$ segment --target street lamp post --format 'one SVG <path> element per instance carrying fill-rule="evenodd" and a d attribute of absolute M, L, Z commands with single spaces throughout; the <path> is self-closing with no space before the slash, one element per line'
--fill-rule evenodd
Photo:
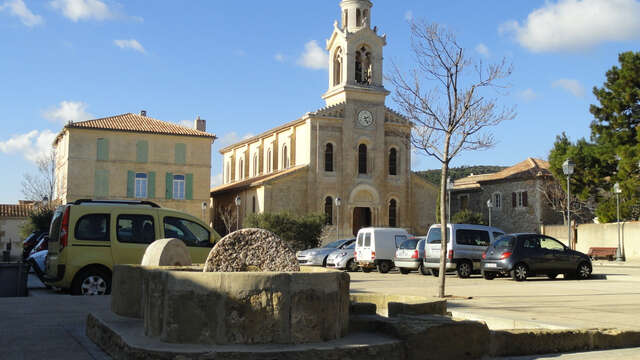
<path fill-rule="evenodd" d="M 492 220 L 491 213 L 493 205 L 491 199 L 489 199 L 486 204 L 487 204 L 488 209 L 489 213 L 489 226 L 490 228 L 492 224 Z"/>
<path fill-rule="evenodd" d="M 336 207 L 336 227 L 337 225 L 336 232 L 336 240 L 339 240 L 339 233 L 340 229 L 339 216 L 341 203 L 341 199 L 340 197 L 336 197 L 335 201 Z"/>
<path fill-rule="evenodd" d="M 567 218 L 568 240 L 568 246 L 570 249 L 572 248 L 571 243 L 571 229 L 570 206 L 570 176 L 574 173 L 575 165 L 569 158 L 562 165 L 564 175 L 568 176 L 567 177 Z"/>
<path fill-rule="evenodd" d="M 622 191 L 620 187 L 619 183 L 615 183 L 613 189 L 616 196 L 617 214 L 617 227 L 618 245 L 616 255 L 616 261 L 624 261 L 624 259 L 622 253 L 621 238 L 620 215 L 620 206 L 619 197 Z"/>
<path fill-rule="evenodd" d="M 450 223 L 451 221 L 451 192 L 453 188 L 453 182 L 452 182 L 450 177 L 447 177 L 446 187 L 447 193 L 447 222 Z"/>
<path fill-rule="evenodd" d="M 239 208 L 241 204 L 241 199 L 239 195 L 235 198 L 235 203 L 237 211 L 237 230 L 239 230 L 240 229 L 239 220 L 240 219 L 239 214 Z"/>

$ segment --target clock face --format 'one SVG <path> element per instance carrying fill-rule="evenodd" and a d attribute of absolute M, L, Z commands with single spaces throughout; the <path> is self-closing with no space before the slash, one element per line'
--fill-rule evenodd
<path fill-rule="evenodd" d="M 358 121 L 361 126 L 366 127 L 367 127 L 373 124 L 373 117 L 370 111 L 364 110 L 359 112 L 358 117 Z"/>

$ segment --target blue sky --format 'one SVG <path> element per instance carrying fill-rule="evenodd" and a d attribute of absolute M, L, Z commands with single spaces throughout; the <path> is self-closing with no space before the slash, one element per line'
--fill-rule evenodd
<path fill-rule="evenodd" d="M 176 1 L 156 0 L 0 0 L 0 163 L 4 176 L 0 177 L 0 203 L 13 203 L 22 197 L 20 184 L 24 173 L 35 173 L 34 160 L 46 149 L 67 120 L 77 121 L 145 110 L 154 118 L 180 123 L 194 119 L 198 115 L 207 120 L 208 129 L 220 138 L 214 143 L 212 180 L 217 182 L 223 163 L 217 149 L 297 118 L 324 105 L 321 97 L 328 85 L 324 46 L 339 15 L 339 0 L 226 2 L 205 0 Z M 493 130 L 498 145 L 487 151 L 461 154 L 451 165 L 511 165 L 530 157 L 546 158 L 556 136 L 564 131 L 573 139 L 589 135 L 589 104 L 596 102 L 590 89 L 603 83 L 606 71 L 616 63 L 620 52 L 640 49 L 640 0 L 537 0 L 521 1 L 487 0 L 428 1 L 420 0 L 373 0 L 372 23 L 389 36 L 384 58 L 387 71 L 391 60 L 406 68 L 410 59 L 408 18 L 420 18 L 445 25 L 455 32 L 469 55 L 493 63 L 505 57 L 515 65 L 509 88 L 498 103 L 517 107 L 517 117 Z M 438 161 L 414 154 L 413 170 L 440 168 Z M 395 108 L 391 98 L 386 105 Z"/>

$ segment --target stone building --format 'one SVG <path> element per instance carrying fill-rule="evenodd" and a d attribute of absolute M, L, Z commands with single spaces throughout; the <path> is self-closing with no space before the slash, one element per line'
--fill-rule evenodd
<path fill-rule="evenodd" d="M 20 204 L 0 204 L 0 253 L 9 247 L 11 248 L 10 255 L 13 259 L 19 259 L 22 254 L 22 242 L 23 240 L 20 234 L 20 229 L 26 222 L 33 209 L 33 203 L 20 201 Z"/>
<path fill-rule="evenodd" d="M 53 141 L 56 152 L 56 197 L 59 202 L 65 203 L 79 199 L 119 200 L 124 199 L 153 201 L 164 207 L 184 211 L 204 220 L 210 218 L 208 209 L 211 165 L 211 147 L 216 136 L 206 132 L 205 120 L 195 119 L 194 129 L 147 117 L 143 110 L 139 115 L 129 113 L 110 117 L 67 124 Z"/>
<path fill-rule="evenodd" d="M 554 212 L 548 205 L 542 192 L 545 181 L 553 181 L 548 162 L 538 159 L 529 158 L 524 161 L 496 173 L 469 176 L 455 181 L 450 200 L 451 214 L 455 214 L 461 210 L 468 209 L 474 212 L 482 214 L 488 223 L 489 211 L 487 202 L 490 198 L 492 202 L 491 215 L 491 224 L 508 232 L 538 232 L 541 224 L 549 224 L 562 223 L 562 216 Z"/>
<path fill-rule="evenodd" d="M 220 209 L 229 209 L 234 213 L 238 210 L 241 219 L 252 213 L 289 211 L 295 213 L 325 213 L 334 232 L 339 227 L 338 237 L 349 237 L 365 226 L 394 226 L 408 228 L 413 234 L 424 234 L 428 226 L 435 221 L 436 188 L 411 172 L 411 154 L 408 139 L 412 124 L 404 117 L 384 105 L 389 92 L 383 87 L 383 49 L 386 44 L 386 36 L 378 34 L 377 28 L 371 28 L 372 3 L 368 0 L 344 0 L 340 2 L 342 19 L 341 23 L 335 22 L 333 32 L 326 45 L 329 53 L 329 89 L 323 96 L 327 107 L 305 114 L 300 118 L 223 149 L 223 184 L 211 190 L 212 204 L 214 211 L 214 228 L 221 233 L 227 233 L 219 216 Z M 241 205 L 236 209 L 234 199 L 239 196 Z M 338 207 L 336 199 L 341 199 Z"/>

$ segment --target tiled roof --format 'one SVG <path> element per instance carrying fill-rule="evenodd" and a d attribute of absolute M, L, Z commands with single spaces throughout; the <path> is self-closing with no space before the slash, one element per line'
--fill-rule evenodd
<path fill-rule="evenodd" d="M 276 172 L 262 175 L 260 176 L 249 178 L 245 180 L 222 185 L 214 188 L 210 191 L 212 196 L 215 195 L 230 191 L 236 191 L 241 190 L 252 187 L 261 185 L 267 182 L 290 174 L 298 171 L 307 167 L 307 164 L 298 166 Z"/>
<path fill-rule="evenodd" d="M 27 205 L 5 204 L 0 204 L 0 217 L 4 217 L 23 218 L 28 217 L 32 211 L 33 207 L 32 205 Z"/>
<path fill-rule="evenodd" d="M 539 159 L 529 158 L 524 161 L 495 173 L 470 176 L 454 181 L 454 190 L 464 190 L 480 188 L 480 183 L 484 182 L 504 180 L 515 176 L 528 173 L 533 177 L 544 175 L 550 175 L 549 169 L 550 165 L 547 161 Z"/>
<path fill-rule="evenodd" d="M 77 128 L 103 130 L 109 130 L 131 132 L 139 132 L 144 133 L 199 137 L 216 138 L 214 134 L 209 133 L 171 123 L 145 116 L 130 113 L 79 122 L 70 122 L 64 128 Z M 61 132 L 55 142 L 57 142 L 62 134 Z"/>

